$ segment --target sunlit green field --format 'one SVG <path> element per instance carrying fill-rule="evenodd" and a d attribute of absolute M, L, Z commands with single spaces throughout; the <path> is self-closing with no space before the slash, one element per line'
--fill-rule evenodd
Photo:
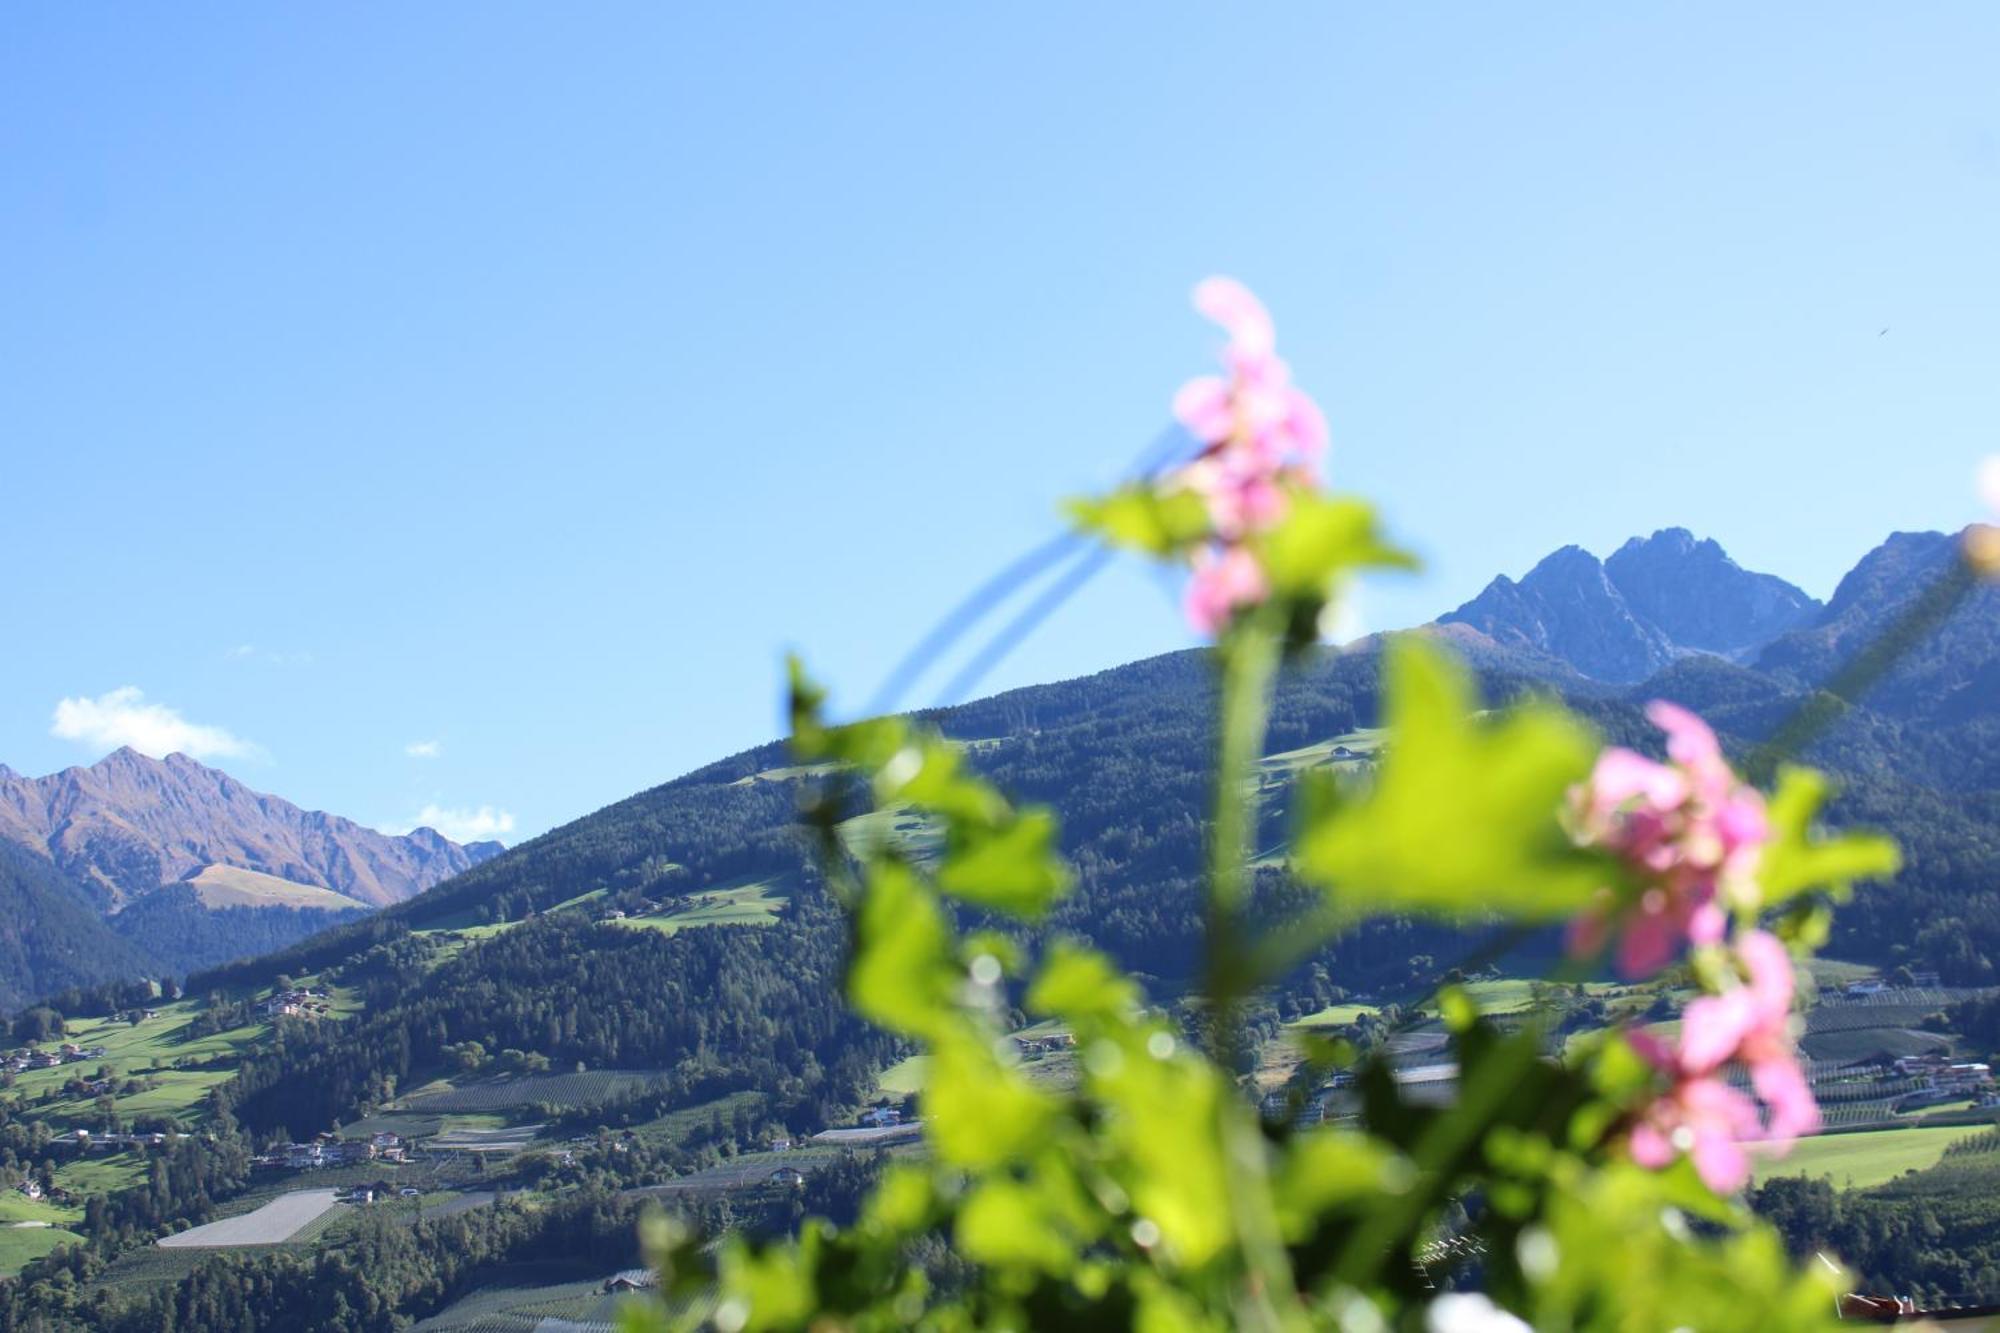
<path fill-rule="evenodd" d="M 117 1154 L 84 1156 L 69 1161 L 56 1169 L 56 1183 L 77 1196 L 114 1193 L 138 1183 L 145 1177 L 147 1169 L 145 1156 L 134 1152 L 122 1152 Z"/>
<path fill-rule="evenodd" d="M 761 879 L 746 884 L 703 891 L 689 896 L 687 906 L 670 914 L 620 919 L 612 923 L 628 928 L 657 930 L 672 934 L 682 929 L 718 925 L 771 925 L 789 900 L 785 895 L 775 892 L 780 882 L 774 879 Z"/>
<path fill-rule="evenodd" d="M 198 1001 L 182 1000 L 156 1006 L 158 1016 L 133 1023 L 97 1017 L 69 1021 L 64 1039 L 83 1047 L 104 1046 L 105 1055 L 55 1067 L 22 1071 L 5 1097 L 25 1116 L 63 1127 L 94 1107 L 95 1098 L 41 1101 L 76 1077 L 93 1077 L 106 1066 L 117 1079 L 138 1078 L 157 1081 L 158 1086 L 116 1099 L 115 1106 L 122 1115 L 166 1115 L 184 1124 L 192 1124 L 196 1107 L 207 1090 L 230 1077 L 235 1059 L 270 1030 L 261 1022 L 193 1039 L 187 1033 L 202 1007 Z M 176 1069 L 175 1065 L 214 1063 L 218 1068 L 202 1070 Z"/>
<path fill-rule="evenodd" d="M 1293 1020 L 1285 1026 L 1292 1028 L 1331 1028 L 1351 1025 L 1359 1021 L 1363 1016 L 1379 1014 L 1379 1010 L 1375 1006 L 1349 1003 L 1333 1004 Z"/>
<path fill-rule="evenodd" d="M 32 1227 L 0 1226 L 0 1275 L 10 1276 L 18 1272 L 23 1265 L 50 1252 L 61 1245 L 79 1243 L 83 1239 L 73 1232 L 58 1227 Z"/>
<path fill-rule="evenodd" d="M 1783 1159 L 1758 1158 L 1755 1169 L 1758 1181 L 1780 1176 L 1828 1177 L 1836 1187 L 1863 1189 L 1884 1183 L 1913 1170 L 1921 1171 L 1937 1164 L 1950 1143 L 1980 1133 L 1980 1129 L 1961 1127 L 1914 1127 L 1842 1134 L 1824 1135 L 1799 1141 Z"/>
<path fill-rule="evenodd" d="M 31 1200 L 16 1190 L 10 1188 L 0 1192 L 0 1228 L 19 1222 L 43 1222 L 59 1226 L 81 1221 L 82 1209 L 60 1206 L 45 1200 Z"/>

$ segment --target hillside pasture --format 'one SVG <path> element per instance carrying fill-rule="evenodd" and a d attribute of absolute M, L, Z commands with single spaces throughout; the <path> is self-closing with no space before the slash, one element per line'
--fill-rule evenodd
<path fill-rule="evenodd" d="M 498 1113 L 538 1106 L 592 1106 L 644 1091 L 664 1076 L 656 1071 L 595 1070 L 578 1073 L 524 1074 L 477 1080 L 454 1080 L 447 1084 L 431 1085 L 402 1099 L 394 1109 L 397 1114 L 431 1117 L 468 1113 Z"/>
<path fill-rule="evenodd" d="M 10 1227 L 24 1223 L 46 1226 L 66 1226 L 82 1220 L 82 1209 L 56 1204 L 46 1199 L 32 1200 L 12 1188 L 0 1191 L 0 1227 Z"/>
<path fill-rule="evenodd" d="M 1836 1187 L 1862 1189 L 1879 1186 L 1913 1171 L 1920 1172 L 1937 1165 L 1952 1145 L 1975 1134 L 1979 1131 L 1948 1127 L 1908 1127 L 1850 1133 L 1822 1135 L 1798 1141 L 1786 1156 L 1774 1159 L 1761 1156 L 1755 1162 L 1755 1177 L 1761 1181 L 1781 1176 L 1828 1177 Z"/>
<path fill-rule="evenodd" d="M 1259 761 L 1260 775 L 1289 780 L 1304 770 L 1319 767 L 1361 766 L 1373 758 L 1388 736 L 1385 728 L 1363 728 L 1311 745 L 1266 756 Z M 1334 754 L 1335 749 L 1345 749 L 1350 753 L 1341 757 Z"/>
<path fill-rule="evenodd" d="M 96 1194 L 111 1194 L 144 1181 L 148 1169 L 146 1157 L 138 1152 L 127 1151 L 114 1154 L 88 1155 L 74 1158 L 57 1167 L 55 1174 L 56 1182 L 64 1189 L 80 1197 Z"/>
<path fill-rule="evenodd" d="M 733 925 L 767 926 L 774 923 L 789 901 L 788 895 L 778 891 L 783 882 L 781 878 L 767 878 L 697 892 L 671 902 L 665 910 L 655 914 L 612 920 L 610 924 L 630 928 L 658 930 L 671 935 L 681 930 L 706 926 Z"/>
<path fill-rule="evenodd" d="M 209 864 L 182 882 L 193 888 L 203 906 L 210 908 L 282 906 L 297 909 L 309 908 L 339 911 L 369 910 L 368 904 L 326 888 L 297 882 L 239 867 Z"/>
<path fill-rule="evenodd" d="M 1351 1003 L 1340 1003 L 1327 1006 L 1315 1012 L 1301 1016 L 1288 1022 L 1285 1026 L 1294 1029 L 1327 1029 L 1351 1026 L 1365 1016 L 1379 1016 L 1379 1009 L 1371 1005 Z"/>
<path fill-rule="evenodd" d="M 838 827 L 839 836 L 850 854 L 864 860 L 877 849 L 891 846 L 917 862 L 927 863 L 935 859 L 942 846 L 942 828 L 905 802 L 846 819 Z"/>
<path fill-rule="evenodd" d="M 44 1256 L 61 1246 L 82 1243 L 83 1237 L 65 1228 L 36 1223 L 0 1224 L 0 1276 L 11 1277 L 29 1262 Z"/>

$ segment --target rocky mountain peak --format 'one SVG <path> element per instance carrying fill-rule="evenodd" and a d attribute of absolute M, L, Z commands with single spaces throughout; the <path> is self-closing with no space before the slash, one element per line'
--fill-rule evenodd
<path fill-rule="evenodd" d="M 1821 604 L 1782 579 L 1741 569 L 1713 539 L 1699 539 L 1685 528 L 1671 528 L 1625 542 L 1608 562 L 1573 544 L 1545 556 L 1519 583 L 1497 577 L 1478 597 L 1440 619 L 1442 623 L 1466 623 L 1504 644 L 1531 648 L 1567 662 L 1583 675 L 1614 683 L 1637 683 L 1686 653 L 1705 651 L 1743 661 L 1780 635 L 1815 617 Z"/>
<path fill-rule="evenodd" d="M 96 895 L 100 907 L 113 910 L 210 865 L 232 866 L 335 892 L 377 906 L 400 901 L 493 855 L 490 850 L 470 851 L 427 829 L 423 838 L 390 836 L 325 812 L 311 812 L 246 787 L 227 774 L 179 753 L 157 760 L 125 746 L 86 767 L 72 767 L 36 780 L 0 771 L 0 836 L 53 860 L 71 879 Z"/>

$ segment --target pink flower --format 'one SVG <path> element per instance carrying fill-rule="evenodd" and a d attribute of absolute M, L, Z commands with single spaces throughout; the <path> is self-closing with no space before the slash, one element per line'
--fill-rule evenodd
<path fill-rule="evenodd" d="M 1629 1041 L 1651 1064 L 1674 1079 L 1671 1089 L 1644 1111 L 1630 1138 L 1634 1160 L 1648 1166 L 1663 1166 L 1681 1152 L 1689 1153 L 1704 1180 L 1719 1193 L 1738 1189 L 1748 1177 L 1748 1157 L 1741 1144 L 1758 1140 L 1781 1152 L 1797 1137 L 1818 1131 L 1821 1119 L 1808 1082 L 1796 1059 L 1789 1022 L 1794 986 L 1794 972 L 1783 944 L 1765 931 L 1749 931 L 1736 943 L 1735 954 L 1746 980 L 1726 991 L 1692 1001 L 1684 1012 L 1679 1045 L 1671 1047 L 1645 1034 L 1631 1034 Z M 1731 1062 L 1746 1066 L 1757 1101 L 1722 1081 L 1718 1073 Z"/>
<path fill-rule="evenodd" d="M 1795 981 L 1790 959 L 1782 943 L 1764 931 L 1747 931 L 1734 948 L 1747 978 L 1746 984 L 1692 1001 L 1684 1012 L 1680 1053 L 1682 1066 L 1692 1072 L 1708 1073 L 1735 1059 L 1749 1068 L 1753 1088 L 1772 1113 L 1763 1136 L 1781 1146 L 1819 1128 L 1820 1116 L 1809 1085 L 1796 1061 L 1790 1028 L 1790 1017 Z"/>
<path fill-rule="evenodd" d="M 1246 548 L 1236 544 L 1218 550 L 1205 548 L 1196 554 L 1194 571 L 1185 597 L 1185 610 L 1191 624 L 1201 633 L 1212 636 L 1220 632 L 1238 608 L 1259 602 L 1267 595 L 1268 586 L 1261 567 Z"/>
<path fill-rule="evenodd" d="M 1683 1153 L 1689 1155 L 1702 1179 L 1718 1194 L 1732 1193 L 1746 1183 L 1750 1173 L 1749 1156 L 1741 1144 L 1756 1136 L 1759 1126 L 1756 1106 L 1749 1097 L 1714 1076 L 1678 1080 L 1670 1093 L 1654 1102 L 1631 1132 L 1630 1148 L 1634 1162 L 1658 1170 Z"/>
<path fill-rule="evenodd" d="M 1662 764 L 1620 747 L 1602 752 L 1589 781 L 1571 796 L 1579 841 L 1609 850 L 1627 866 L 1642 886 L 1633 902 L 1621 903 L 1608 892 L 1573 924 L 1570 934 L 1571 953 L 1581 956 L 1599 951 L 1616 929 L 1619 934 L 1618 966 L 1628 975 L 1647 975 L 1669 962 L 1686 939 L 1700 945 L 1720 942 L 1728 923 L 1723 904 L 1754 908 L 1758 895 L 1755 877 L 1768 829 L 1762 795 L 1738 781 L 1711 730 L 1699 717 L 1676 705 L 1660 700 L 1648 706 L 1648 717 L 1667 734 L 1668 763 Z"/>
<path fill-rule="evenodd" d="M 1197 283 L 1193 295 L 1193 303 L 1199 312 L 1224 328 L 1230 337 L 1232 349 L 1246 356 L 1270 357 L 1274 354 L 1275 340 L 1274 326 L 1263 304 L 1241 283 L 1228 277 L 1214 276 Z"/>
<path fill-rule="evenodd" d="M 1212 277 L 1197 285 L 1193 296 L 1197 309 L 1222 327 L 1230 338 L 1222 357 L 1227 374 L 1195 377 L 1174 395 L 1173 414 L 1203 446 L 1197 458 L 1162 480 L 1165 487 L 1191 491 L 1204 501 L 1213 540 L 1187 594 L 1190 621 L 1205 634 L 1218 633 L 1236 609 L 1268 596 L 1268 585 L 1244 543 L 1284 519 L 1289 486 L 1316 484 L 1328 437 L 1325 419 L 1312 399 L 1292 385 L 1289 366 L 1275 354 L 1275 331 L 1267 311 L 1254 295 L 1234 279 Z"/>

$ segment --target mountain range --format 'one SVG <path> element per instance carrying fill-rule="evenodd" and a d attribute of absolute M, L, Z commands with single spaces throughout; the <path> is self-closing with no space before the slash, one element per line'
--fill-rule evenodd
<path fill-rule="evenodd" d="M 1897 533 L 1861 560 L 1824 604 L 1779 578 L 1741 568 L 1717 544 L 1671 528 L 1627 543 L 1607 560 L 1564 547 L 1517 581 L 1505 577 L 1425 631 L 1450 639 L 1494 700 L 1555 688 L 1613 741 L 1655 744 L 1638 704 L 1667 696 L 1703 711 L 1738 749 L 1770 736 L 1900 626 L 1917 631 L 1910 647 L 1806 753 L 1845 781 L 1835 818 L 1887 826 L 1904 840 L 1909 869 L 1841 914 L 1838 944 L 1849 956 L 1918 959 L 1968 984 L 1991 979 L 2000 931 L 2000 589 L 1954 585 L 1956 536 Z M 192 909 L 189 903 L 270 889 L 255 873 L 377 904 L 440 883 L 313 937 L 270 937 L 271 956 L 223 969 L 217 977 L 299 974 L 464 925 L 508 926 L 510 948 L 580 927 L 578 900 L 672 903 L 715 892 L 750 893 L 778 927 L 731 946 L 754 971 L 766 952 L 837 959 L 840 925 L 797 841 L 784 749 L 771 744 L 714 764 L 487 859 L 488 847 L 456 849 L 430 833 L 394 840 L 260 796 L 193 762 L 121 756 L 34 783 L 3 774 L 10 835 L 94 904 L 124 907 L 106 919 L 127 946 L 152 911 L 176 931 L 241 912 L 300 923 L 327 906 Z M 1213 684 L 1206 653 L 1191 649 L 930 714 L 949 735 L 980 741 L 980 763 L 1012 793 L 1056 807 L 1079 881 L 1054 925 L 1092 939 L 1170 990 L 1189 974 L 1199 942 L 1199 875 Z M 1377 638 L 1287 674 L 1273 706 L 1272 752 L 1312 746 L 1379 721 Z M 1364 984 L 1392 984 L 1455 946 L 1452 934 L 1393 920 L 1357 932 L 1316 964 Z M 543 985 L 571 985 L 582 948 L 604 969 L 608 946 L 688 950 L 687 930 L 546 943 L 548 967 L 465 1018 L 483 1040 L 533 1049 L 532 1025 L 509 1035 L 492 1015 Z M 436 1005 L 446 972 L 467 988 L 499 957 L 484 944 L 453 955 L 448 969 L 407 973 L 410 1004 Z M 704 978 L 660 983 L 684 1002 L 730 990 L 707 962 Z M 211 963 L 253 952 L 236 940 L 191 940 L 181 953 Z M 590 993 L 576 1004 L 647 1007 L 651 998 Z M 1276 912 L 1291 890 L 1276 870 L 1264 876 Z M 604 1059 L 604 1051 L 544 1050 L 559 1061 Z M 1282 810 L 1266 833 L 1283 841 Z"/>
<path fill-rule="evenodd" d="M 373 1089 L 433 1078 L 470 1046 L 544 1056 L 553 1067 L 649 1068 L 706 1097 L 757 1090 L 805 1120 L 866 1095 L 887 1052 L 881 1032 L 845 1022 L 839 968 L 849 928 L 796 832 L 796 770 L 777 742 L 735 755 L 546 833 L 410 899 L 282 950 L 192 979 L 203 990 L 252 995 L 282 976 L 327 975 L 370 988 L 367 1013 L 254 1060 L 225 1098 L 245 1126 L 300 1135 L 367 1111 Z M 1836 780 L 1829 821 L 1885 828 L 1903 844 L 1906 868 L 1892 882 L 1869 885 L 1835 916 L 1834 957 L 1934 969 L 1951 985 L 1993 985 L 2000 953 L 2000 715 L 1983 687 L 2000 655 L 2000 589 L 1958 580 L 1954 536 L 1899 533 L 1863 560 L 1824 606 L 1775 579 L 1741 570 L 1716 547 L 1671 531 L 1628 546 L 1603 565 L 1579 550 L 1507 588 L 1527 594 L 1425 628 L 1467 659 L 1489 704 L 1555 690 L 1608 741 L 1659 752 L 1643 702 L 1668 697 L 1702 712 L 1739 755 L 1807 715 L 1823 721 L 1801 754 Z M 1015 797 L 1054 807 L 1076 883 L 1046 928 L 1090 941 L 1170 1000 L 1198 975 L 1214 681 L 1209 653 L 1191 649 L 925 714 L 927 721 L 976 750 L 979 767 Z M 1286 670 L 1272 700 L 1261 846 L 1281 852 L 1289 831 L 1284 790 L 1302 765 L 1333 762 L 1381 721 L 1379 636 Z M 1310 1010 L 1337 999 L 1336 988 L 1394 994 L 1429 983 L 1481 945 L 1463 929 L 1406 917 L 1365 920 L 1303 965 L 1275 999 Z M 1275 927 L 1307 902 L 1277 854 L 1261 858 L 1252 904 Z M 900 838 L 920 856 L 934 832 L 910 814 L 861 817 L 850 836 Z M 1850 669 L 1886 637 L 1914 626 L 1914 647 L 1864 691 Z M 1509 965 L 1538 971 L 1561 946 L 1554 932 L 1510 945 Z M 1660 665 L 1635 681 L 1633 665 L 1618 644 L 1641 645 Z M 1571 591 L 1597 610 L 1579 616 Z"/>
<path fill-rule="evenodd" d="M 1564 546 L 1541 561 L 1520 581 L 1498 576 L 1475 598 L 1439 620 L 1474 628 L 1503 646 L 1556 659 L 1584 677 L 1622 685 L 1640 681 L 1685 656 L 1705 654 L 1745 663 L 1783 634 L 1815 621 L 1827 608 L 1806 593 L 1776 576 L 1744 570 L 1714 540 L 1698 540 L 1685 529 L 1671 528 L 1626 543 L 1606 561 L 1576 546 Z"/>
<path fill-rule="evenodd" d="M 124 747 L 91 764 L 32 779 L 0 766 L 0 899 L 42 923 L 30 933 L 56 953 L 0 960 L 0 996 L 35 994 L 137 967 L 177 974 L 290 942 L 340 920 L 409 898 L 503 850 L 498 843 L 457 844 L 426 827 L 396 837 L 253 790 L 230 776 L 178 753 L 159 760 Z"/>

